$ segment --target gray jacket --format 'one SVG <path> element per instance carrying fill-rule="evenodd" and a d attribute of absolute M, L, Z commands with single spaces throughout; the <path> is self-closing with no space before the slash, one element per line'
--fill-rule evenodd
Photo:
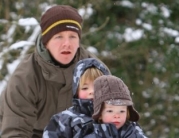
<path fill-rule="evenodd" d="M 82 137 L 80 138 L 147 138 L 143 132 L 143 131 L 139 125 L 139 124 L 135 122 L 131 122 L 127 121 L 118 131 L 115 126 L 116 125 L 110 124 L 102 124 L 94 123 L 90 124 L 89 122 L 85 127 L 84 125 L 81 131 L 81 134 L 78 134 Z"/>

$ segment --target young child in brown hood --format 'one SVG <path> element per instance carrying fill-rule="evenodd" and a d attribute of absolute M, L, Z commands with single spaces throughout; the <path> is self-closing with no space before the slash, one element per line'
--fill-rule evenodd
<path fill-rule="evenodd" d="M 98 77 L 94 82 L 94 97 L 93 101 L 94 107 L 94 112 L 92 116 L 95 122 L 92 126 L 93 126 L 93 129 L 89 127 L 89 125 L 83 128 L 87 133 L 89 133 L 84 136 L 86 138 L 94 137 L 92 138 L 146 138 L 146 137 L 137 122 L 139 119 L 139 115 L 135 108 L 134 108 L 132 99 L 130 95 L 130 92 L 128 88 L 125 84 L 120 78 L 110 75 L 105 75 Z M 91 129 L 89 132 L 89 128 Z"/>

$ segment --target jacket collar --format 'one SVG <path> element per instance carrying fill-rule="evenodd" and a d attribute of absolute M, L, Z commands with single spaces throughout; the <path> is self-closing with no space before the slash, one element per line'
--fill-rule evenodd
<path fill-rule="evenodd" d="M 90 117 L 92 116 L 93 112 L 93 101 L 92 100 L 78 99 L 73 99 L 73 105 L 74 111 L 78 112 L 79 113 L 84 114 Z"/>

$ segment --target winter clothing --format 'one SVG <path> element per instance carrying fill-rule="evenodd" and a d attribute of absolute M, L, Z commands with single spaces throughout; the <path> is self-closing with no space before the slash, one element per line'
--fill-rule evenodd
<path fill-rule="evenodd" d="M 82 47 L 79 48 L 77 52 L 75 57 L 69 66 L 63 67 L 55 64 L 48 52 L 44 47 L 39 37 L 37 44 L 37 50 L 33 53 L 25 57 L 18 66 L 12 75 L 10 80 L 5 91 L 1 93 L 0 114 L 0 124 L 2 123 L 1 129 L 2 134 L 1 138 L 14 137 L 18 137 L 37 138 L 41 138 L 44 128 L 50 120 L 51 116 L 68 108 L 72 105 L 72 96 L 73 98 L 72 85 L 73 71 L 76 64 L 79 60 L 86 58 L 93 57 L 89 52 Z"/>
<path fill-rule="evenodd" d="M 105 66 L 95 59 L 91 58 L 87 59 L 85 59 L 78 62 L 76 68 L 75 66 L 73 81 L 73 93 L 74 97 L 73 102 L 73 106 L 68 109 L 53 116 L 50 121 L 46 128 L 44 129 L 43 138 L 80 138 L 83 133 L 81 130 L 84 130 L 83 127 L 84 126 L 88 124 L 92 124 L 93 120 L 91 116 L 92 116 L 93 110 L 93 105 L 92 100 L 77 99 L 76 96 L 77 90 L 78 92 L 78 87 L 80 79 L 85 70 L 91 67 L 95 67 L 99 69 L 102 73 L 106 75 L 110 74 L 108 70 L 105 67 Z"/>
<path fill-rule="evenodd" d="M 129 91 L 127 86 L 126 86 L 122 80 L 114 76 L 110 75 L 107 76 L 105 75 L 98 78 L 94 81 L 94 112 L 93 117 L 96 121 L 99 118 L 100 112 L 102 105 L 103 102 L 107 102 L 108 104 L 119 105 L 124 105 L 129 106 L 129 110 L 130 116 L 129 120 L 132 121 L 138 121 L 139 119 L 139 115 L 135 109 L 132 105 L 133 105 L 132 99 L 130 95 L 130 91 Z"/>
<path fill-rule="evenodd" d="M 109 73 L 109 71 L 105 68 L 103 64 L 100 64 L 98 60 L 90 58 L 89 59 L 85 59 L 78 62 L 74 71 L 73 82 L 77 82 L 75 83 L 73 83 L 73 88 L 72 86 L 73 91 L 73 95 L 75 96 L 77 92 L 78 86 L 80 81 L 79 81 L 81 77 L 81 76 L 85 71 L 87 69 L 93 66 L 100 70 L 104 75 L 110 74 Z"/>
<path fill-rule="evenodd" d="M 123 127 L 121 127 L 118 131 L 115 126 L 116 125 L 110 124 L 96 124 L 98 123 L 89 124 L 89 123 L 81 129 L 82 137 L 83 138 L 147 138 L 144 134 L 142 130 L 138 124 L 139 123 L 133 122 L 126 122 Z"/>
<path fill-rule="evenodd" d="M 142 129 L 140 127 L 136 122 L 131 122 L 134 121 L 138 121 L 139 117 L 139 115 L 132 105 L 133 105 L 132 98 L 130 97 L 130 93 L 127 86 L 124 83 L 121 79 L 111 75 L 105 75 L 98 77 L 94 82 L 94 100 L 93 98 L 94 104 L 94 112 L 93 117 L 96 121 L 91 124 L 89 123 L 86 125 L 82 127 L 80 136 L 84 138 L 146 138 L 146 137 L 143 133 Z M 107 104 L 118 105 L 125 105 L 129 107 L 130 107 L 129 112 L 130 113 L 129 120 L 127 120 L 123 126 L 119 129 L 118 130 L 114 124 L 106 123 L 101 123 L 103 124 L 96 123 L 100 116 L 102 102 L 106 102 Z"/>
<path fill-rule="evenodd" d="M 47 44 L 47 43 L 51 38 L 51 37 L 60 32 L 63 31 L 69 30 L 78 33 L 80 39 L 81 35 L 82 25 L 82 18 L 77 11 L 77 10 L 70 6 L 64 5 L 57 5 L 52 8 L 48 9 L 43 15 L 41 19 L 41 23 L 40 24 L 42 32 L 42 40 L 43 44 Z"/>
<path fill-rule="evenodd" d="M 141 128 L 138 123 L 134 122 L 126 122 L 123 127 L 118 130 L 118 133 L 121 138 L 147 138 L 144 134 L 142 129 Z"/>

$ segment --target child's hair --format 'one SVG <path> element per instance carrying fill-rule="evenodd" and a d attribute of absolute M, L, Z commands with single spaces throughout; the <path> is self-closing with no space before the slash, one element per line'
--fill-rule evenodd
<path fill-rule="evenodd" d="M 73 98 L 78 98 L 78 93 L 79 89 L 82 85 L 83 83 L 84 85 L 85 81 L 89 81 L 93 82 L 96 78 L 101 76 L 102 75 L 107 75 L 111 74 L 107 67 L 102 64 L 101 62 L 94 58 L 86 58 L 81 60 L 75 65 L 73 73 L 72 92 L 73 90 Z"/>
<path fill-rule="evenodd" d="M 103 108 L 104 110 L 104 103 L 103 101 L 102 106 L 100 111 L 100 115 L 98 119 L 97 120 L 98 123 L 102 123 L 102 119 L 101 119 Z M 126 121 L 129 120 L 130 116 L 129 107 L 127 105 L 127 114 Z"/>
<path fill-rule="evenodd" d="M 85 85 L 83 84 L 87 81 L 93 81 L 98 77 L 104 75 L 100 70 L 95 67 L 91 67 L 87 69 L 86 69 L 84 73 L 83 74 L 80 79 L 79 85 L 78 89 L 79 88 L 83 85 Z"/>

